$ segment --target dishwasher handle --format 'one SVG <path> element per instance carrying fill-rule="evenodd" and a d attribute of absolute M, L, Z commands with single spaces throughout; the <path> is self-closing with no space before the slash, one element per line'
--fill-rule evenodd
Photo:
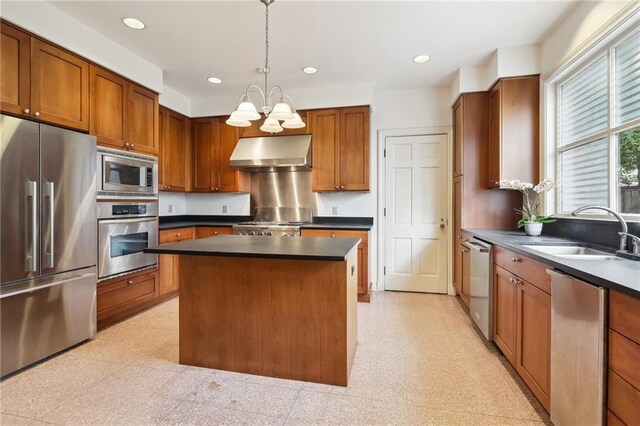
<path fill-rule="evenodd" d="M 465 247 L 469 249 L 477 251 L 481 253 L 489 253 L 490 249 L 490 248 L 483 244 L 477 241 L 473 240 L 471 241 L 467 241 L 462 244 Z"/>

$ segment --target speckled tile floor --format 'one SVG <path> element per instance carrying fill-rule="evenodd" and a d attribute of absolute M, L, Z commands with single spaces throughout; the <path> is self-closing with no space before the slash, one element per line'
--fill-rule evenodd
<path fill-rule="evenodd" d="M 414 425 L 436 424 L 449 425 L 528 425 L 548 423 L 547 415 L 493 346 L 485 344 L 456 299 L 448 296 L 384 292 L 375 294 L 371 304 L 359 304 L 359 343 L 349 385 L 345 388 L 204 369 L 177 364 L 178 342 L 178 303 L 174 299 L 99 333 L 95 339 L 0 382 L 0 425 L 52 424 L 84 425 L 203 424 L 356 425 L 391 424 Z"/>

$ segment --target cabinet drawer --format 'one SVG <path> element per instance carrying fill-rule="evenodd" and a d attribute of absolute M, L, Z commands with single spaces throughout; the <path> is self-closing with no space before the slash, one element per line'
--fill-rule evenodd
<path fill-rule="evenodd" d="M 638 343 L 640 343 L 640 300 L 615 291 L 609 291 L 609 327 L 612 329 Z"/>
<path fill-rule="evenodd" d="M 362 243 L 368 243 L 368 231 L 339 230 L 323 229 L 303 229 L 301 232 L 301 236 L 308 237 L 324 237 L 347 238 L 360 238 L 362 241 Z"/>
<path fill-rule="evenodd" d="M 551 294 L 551 281 L 550 276 L 546 271 L 548 266 L 540 262 L 501 247 L 494 246 L 494 263 L 534 285 L 549 294 Z"/>
<path fill-rule="evenodd" d="M 141 305 L 145 305 L 149 302 L 154 302 L 159 293 L 157 276 L 157 272 L 154 272 L 132 276 L 127 276 L 121 279 L 115 279 L 99 286 L 97 290 L 97 318 L 99 322 L 107 318 L 117 314 L 137 307 Z"/>
<path fill-rule="evenodd" d="M 220 235 L 228 235 L 232 234 L 232 227 L 197 227 L 196 230 L 197 239 Z"/>
<path fill-rule="evenodd" d="M 630 425 L 636 423 L 640 417 L 640 392 L 617 374 L 609 369 L 608 380 L 608 409 L 623 422 Z"/>
<path fill-rule="evenodd" d="M 609 332 L 609 368 L 619 375 L 623 379 L 637 389 L 640 389 L 640 369 L 637 368 L 640 363 L 640 345 L 618 333 L 610 329 Z"/>
<path fill-rule="evenodd" d="M 195 237 L 195 228 L 180 228 L 178 229 L 166 230 L 160 231 L 159 236 L 159 244 L 164 244 L 177 242 L 194 239 Z"/>

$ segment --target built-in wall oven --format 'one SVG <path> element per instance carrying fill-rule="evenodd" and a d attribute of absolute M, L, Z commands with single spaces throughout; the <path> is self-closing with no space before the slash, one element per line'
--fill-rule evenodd
<path fill-rule="evenodd" d="M 97 167 L 98 183 L 97 194 L 99 198 L 128 196 L 157 198 L 158 192 L 158 163 L 155 157 L 104 148 L 99 148 L 97 154 Z"/>
<path fill-rule="evenodd" d="M 156 246 L 158 242 L 158 201 L 149 202 L 127 201 L 104 201 L 98 203 L 98 278 L 102 279 L 157 265 L 157 255 L 144 253 L 145 248 Z"/>

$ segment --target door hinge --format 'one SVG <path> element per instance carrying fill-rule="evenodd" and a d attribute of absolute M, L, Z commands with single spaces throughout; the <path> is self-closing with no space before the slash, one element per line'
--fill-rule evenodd
<path fill-rule="evenodd" d="M 387 276 L 386 275 L 386 266 L 384 266 L 383 269 L 383 275 Z"/>

